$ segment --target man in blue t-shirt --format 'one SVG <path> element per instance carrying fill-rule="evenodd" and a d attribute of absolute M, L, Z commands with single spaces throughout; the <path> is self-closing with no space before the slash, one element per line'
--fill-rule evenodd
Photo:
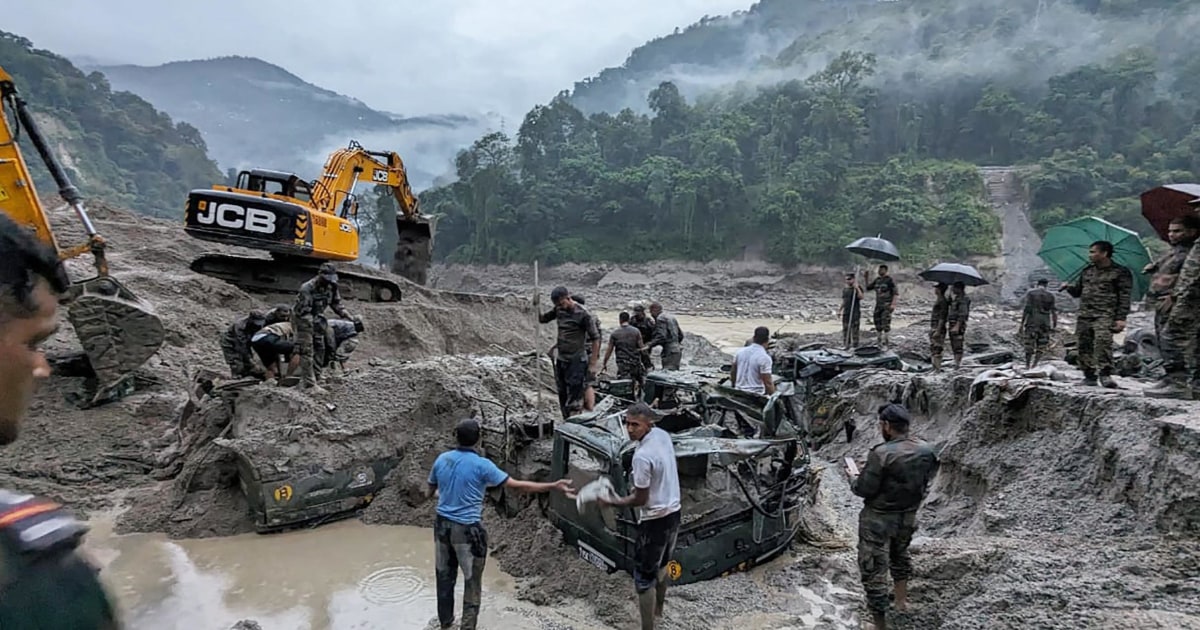
<path fill-rule="evenodd" d="M 436 490 L 438 497 L 435 526 L 437 607 L 439 628 L 450 628 L 454 620 L 454 594 L 459 568 L 463 572 L 465 583 L 461 630 L 475 630 L 480 607 L 482 579 L 487 553 L 487 534 L 481 522 L 484 497 L 487 488 L 499 486 L 518 491 L 536 493 L 552 491 L 567 492 L 572 490 L 569 479 L 564 479 L 551 483 L 540 483 L 513 479 L 490 460 L 480 455 L 474 450 L 480 439 L 480 425 L 475 419 L 462 420 L 454 429 L 458 448 L 441 454 L 436 460 L 429 475 L 427 495 L 431 496 Z"/>

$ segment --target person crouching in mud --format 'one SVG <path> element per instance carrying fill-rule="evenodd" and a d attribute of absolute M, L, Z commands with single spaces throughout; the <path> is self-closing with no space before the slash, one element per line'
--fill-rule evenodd
<path fill-rule="evenodd" d="M 476 630 L 480 610 L 482 579 L 487 553 L 487 533 L 481 522 L 484 497 L 487 488 L 501 486 L 515 491 L 537 493 L 552 491 L 572 492 L 571 482 L 566 478 L 549 484 L 513 479 L 490 460 L 478 454 L 475 449 L 481 438 L 481 428 L 477 420 L 469 419 L 459 422 L 455 429 L 457 448 L 439 455 L 430 471 L 426 496 L 438 496 L 434 529 L 437 603 L 437 628 L 451 628 L 454 621 L 454 596 L 458 573 L 461 568 L 465 580 L 461 630 Z"/>
<path fill-rule="evenodd" d="M 939 467 L 939 460 L 930 443 L 909 436 L 910 415 L 906 408 L 898 404 L 886 404 L 877 411 L 884 441 L 871 449 L 861 475 L 847 462 L 846 467 L 852 491 L 865 500 L 859 519 L 858 564 L 875 630 L 885 630 L 889 595 L 887 584 L 889 569 L 894 582 L 894 602 L 897 610 L 905 610 L 907 606 L 907 581 L 913 571 L 908 549 L 917 527 L 916 520 L 917 511 Z"/>
<path fill-rule="evenodd" d="M 638 507 L 639 511 L 638 533 L 634 553 L 635 566 L 633 574 L 642 630 L 654 630 L 656 619 L 662 615 L 667 585 L 667 567 L 674 552 L 678 532 L 681 522 L 681 496 L 674 449 L 669 432 L 651 425 L 656 413 L 647 403 L 639 402 L 628 408 L 625 417 L 625 425 L 631 440 L 638 442 L 632 464 L 633 493 L 611 502 L 602 498 L 597 502 L 605 505 Z"/>

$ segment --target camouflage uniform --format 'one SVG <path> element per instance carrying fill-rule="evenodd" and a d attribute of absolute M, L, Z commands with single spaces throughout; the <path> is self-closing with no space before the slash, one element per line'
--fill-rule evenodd
<path fill-rule="evenodd" d="M 949 315 L 950 302 L 944 293 L 936 295 L 935 302 L 931 311 L 930 347 L 931 357 L 939 360 L 943 353 Z"/>
<path fill-rule="evenodd" d="M 682 356 L 681 342 L 683 341 L 683 334 L 677 321 L 672 315 L 662 312 L 655 319 L 656 325 L 653 336 L 647 347 L 651 349 L 657 346 L 662 346 L 661 362 L 663 370 L 679 370 Z"/>
<path fill-rule="evenodd" d="M 87 528 L 55 504 L 31 496 L 0 490 L 0 628 L 7 630 L 47 630 L 51 629 L 112 630 L 119 628 L 115 608 L 98 578 L 98 571 L 75 552 Z"/>
<path fill-rule="evenodd" d="M 866 286 L 866 290 L 873 290 L 876 294 L 876 300 L 873 315 L 873 321 L 876 332 L 881 336 L 880 340 L 883 341 L 882 336 L 890 332 L 892 315 L 891 305 L 896 295 L 896 286 L 894 280 L 889 276 L 884 277 L 877 277 Z"/>
<path fill-rule="evenodd" d="M 1049 345 L 1056 309 L 1056 300 L 1053 294 L 1044 288 L 1038 287 L 1026 293 L 1022 319 L 1023 325 L 1023 340 L 1027 364 L 1036 363 Z"/>
<path fill-rule="evenodd" d="M 641 350 L 642 344 L 641 333 L 631 325 L 623 325 L 611 333 L 609 343 L 614 350 L 618 372 L 617 379 L 631 379 L 636 385 L 636 390 L 640 392 L 645 380 L 646 370 L 642 360 L 644 354 Z"/>
<path fill-rule="evenodd" d="M 939 461 L 931 445 L 923 440 L 902 436 L 877 445 L 871 450 L 862 473 L 852 484 L 852 491 L 865 500 L 859 519 L 858 563 L 869 609 L 876 614 L 886 613 L 890 600 L 890 589 L 887 582 L 889 568 L 894 581 L 907 581 L 913 573 L 908 547 L 917 528 L 916 513 L 939 466 Z"/>
<path fill-rule="evenodd" d="M 220 346 L 233 378 L 240 378 L 251 374 L 254 368 L 251 350 L 251 337 L 265 325 L 265 315 L 253 310 L 250 315 L 239 319 L 232 324 L 223 335 L 220 341 Z"/>
<path fill-rule="evenodd" d="M 549 323 L 553 321 L 557 323 L 557 334 L 555 368 L 556 384 L 562 416 L 565 419 L 582 409 L 585 390 L 589 377 L 590 345 L 600 339 L 600 332 L 595 319 L 583 306 L 575 304 L 571 310 L 552 309 L 538 317 L 541 324 Z"/>
<path fill-rule="evenodd" d="M 331 308 L 341 317 L 345 319 L 352 318 L 342 305 L 336 282 L 322 282 L 320 276 L 305 282 L 299 290 L 295 304 L 292 310 L 292 324 L 295 335 L 295 343 L 301 357 L 300 361 L 301 377 L 306 384 L 315 383 L 316 377 L 315 361 L 325 357 L 326 321 L 323 314 L 327 308 Z"/>
<path fill-rule="evenodd" d="M 846 349 L 856 348 L 860 344 L 861 306 L 862 296 L 859 295 L 858 286 L 853 287 L 844 287 L 842 294 L 842 324 L 843 344 Z"/>
<path fill-rule="evenodd" d="M 335 362 L 344 364 L 356 349 L 358 344 L 358 336 L 361 323 L 357 321 L 334 319 L 327 322 L 325 366 Z"/>
<path fill-rule="evenodd" d="M 631 325 L 638 329 L 642 336 L 642 344 L 647 345 L 653 339 L 656 323 L 654 319 L 648 316 L 642 311 L 635 311 L 630 320 Z M 643 352 L 641 360 L 647 371 L 652 368 L 652 362 L 648 352 Z"/>
<path fill-rule="evenodd" d="M 1200 245 L 1199 241 L 1190 247 L 1171 292 L 1172 306 L 1167 316 L 1160 343 L 1160 352 L 1162 356 L 1164 369 L 1171 375 L 1181 378 L 1190 378 L 1194 396 L 1200 389 L 1200 344 L 1196 338 L 1200 328 Z"/>
<path fill-rule="evenodd" d="M 953 295 L 949 302 L 948 317 L 948 326 L 951 349 L 954 356 L 959 359 L 964 352 L 965 331 L 969 317 L 971 299 L 965 293 Z"/>
<path fill-rule="evenodd" d="M 1090 264 L 1084 268 L 1077 280 L 1067 288 L 1067 292 L 1080 300 L 1076 330 L 1079 365 L 1087 378 L 1094 379 L 1098 371 L 1102 377 L 1111 375 L 1113 366 L 1112 347 L 1114 322 L 1126 320 L 1131 307 L 1132 274 L 1128 269 L 1113 262 L 1105 268 Z"/>

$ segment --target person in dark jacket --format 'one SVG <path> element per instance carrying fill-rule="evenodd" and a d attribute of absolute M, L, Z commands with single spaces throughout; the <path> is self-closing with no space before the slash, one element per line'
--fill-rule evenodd
<path fill-rule="evenodd" d="M 858 564 L 875 630 L 886 630 L 886 613 L 890 599 L 887 584 L 889 569 L 894 583 L 892 592 L 896 608 L 903 611 L 907 606 L 907 583 L 912 574 L 909 546 L 917 527 L 917 512 L 941 464 L 931 444 L 909 435 L 910 413 L 901 405 L 892 403 L 880 407 L 878 411 L 881 432 L 885 441 L 871 449 L 860 476 L 850 463 L 846 463 L 852 491 L 865 500 L 859 519 Z"/>
<path fill-rule="evenodd" d="M 71 629 L 76 630 L 115 630 L 120 627 L 114 605 L 98 578 L 98 569 L 89 564 L 77 551 L 88 528 L 55 502 L 26 494 L 0 489 L 0 629 L 9 630 Z M 70 282 L 55 252 L 6 215 L 0 214 L 0 337 L 0 446 L 17 440 L 20 425 L 26 416 L 37 382 L 48 377 L 52 371 L 40 346 L 58 330 L 58 297 L 69 289 Z"/>

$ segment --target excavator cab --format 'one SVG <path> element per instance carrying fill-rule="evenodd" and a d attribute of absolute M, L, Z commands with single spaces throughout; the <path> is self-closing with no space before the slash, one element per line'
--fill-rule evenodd
<path fill-rule="evenodd" d="M 67 305 L 67 317 L 75 330 L 97 381 L 89 406 L 115 400 L 131 389 L 131 374 L 160 348 L 165 336 L 161 321 L 150 307 L 109 274 L 105 250 L 106 242 L 96 231 L 82 202 L 82 197 L 53 153 L 16 88 L 11 76 L 0 67 L 0 211 L 33 231 L 38 239 L 55 249 L 62 261 L 91 253 L 96 277 L 74 282 L 62 301 Z M 29 171 L 17 144 L 22 132 L 33 145 L 58 186 L 60 195 L 75 212 L 87 236 L 86 242 L 65 249 L 58 244 L 49 222 L 49 218 L 38 197 Z"/>
<path fill-rule="evenodd" d="M 311 201 L 312 193 L 309 183 L 292 173 L 262 169 L 255 169 L 247 171 L 241 171 L 238 175 L 236 188 L 271 195 L 278 195 L 306 202 Z"/>

